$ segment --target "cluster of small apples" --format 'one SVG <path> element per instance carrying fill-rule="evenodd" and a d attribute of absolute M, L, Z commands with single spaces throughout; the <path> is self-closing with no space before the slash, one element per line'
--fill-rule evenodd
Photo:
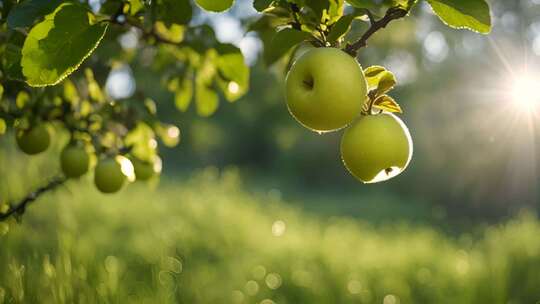
<path fill-rule="evenodd" d="M 145 181 L 160 173 L 161 169 L 161 160 L 156 156 L 153 161 L 144 161 L 134 157 L 127 158 L 120 155 L 113 156 L 105 156 L 98 161 L 94 168 L 94 182 L 97 189 L 103 193 L 114 193 L 120 190 L 127 181 L 132 181 L 136 180 Z M 89 146 L 80 141 L 72 141 L 63 148 L 60 157 L 60 163 L 63 174 L 67 178 L 75 179 L 83 176 L 90 170 L 94 154 Z M 26 130 L 20 130 L 16 135 L 16 141 L 17 145 L 21 151 L 29 155 L 35 155 L 43 152 L 47 150 L 51 141 L 51 136 L 47 124 L 38 124 Z"/>
<path fill-rule="evenodd" d="M 401 173 L 407 166 L 411 159 L 413 150 L 411 137 L 407 127 L 398 117 L 389 112 L 381 110 L 376 113 L 372 110 L 373 101 L 372 94 L 368 94 L 368 87 L 364 73 L 358 62 L 348 54 L 336 48 L 316 48 L 306 52 L 293 64 L 286 78 L 286 97 L 289 110 L 293 117 L 301 124 L 307 128 L 320 133 L 335 131 L 347 127 L 341 141 L 341 156 L 344 163 L 349 172 L 363 183 L 373 183 L 387 180 Z"/>

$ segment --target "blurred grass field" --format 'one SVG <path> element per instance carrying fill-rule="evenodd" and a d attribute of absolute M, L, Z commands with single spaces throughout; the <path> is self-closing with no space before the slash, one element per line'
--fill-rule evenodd
<path fill-rule="evenodd" d="M 151 191 L 147 185 L 132 185 L 118 195 L 103 196 L 85 182 L 75 182 L 44 197 L 28 210 L 21 225 L 0 225 L 0 303 L 338 303 L 525 303 L 537 303 L 540 298 L 540 224 L 533 216 L 525 214 L 502 225 L 487 227 L 478 232 L 450 236 L 422 224 L 409 224 L 405 221 L 374 225 L 351 217 L 317 215 L 283 201 L 274 191 L 255 193 L 247 191 L 236 170 L 206 169 L 188 178 L 166 181 Z"/>

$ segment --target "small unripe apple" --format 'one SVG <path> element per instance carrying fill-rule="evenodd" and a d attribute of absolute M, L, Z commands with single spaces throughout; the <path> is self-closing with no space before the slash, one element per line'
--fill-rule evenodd
<path fill-rule="evenodd" d="M 234 0 L 195 0 L 195 1 L 199 6 L 208 11 L 216 12 L 220 12 L 224 11 L 232 6 Z"/>
<path fill-rule="evenodd" d="M 25 153 L 30 155 L 34 155 L 46 151 L 50 144 L 50 135 L 47 128 L 44 124 L 40 124 L 35 126 L 30 129 L 20 132 L 16 136 L 16 140 L 17 144 L 21 151 Z"/>
<path fill-rule="evenodd" d="M 133 163 L 134 171 L 136 180 L 143 181 L 148 180 L 161 171 L 161 159 L 157 156 L 151 161 L 141 160 L 137 158 L 131 158 L 131 162 Z"/>
<path fill-rule="evenodd" d="M 359 114 L 366 100 L 367 90 L 367 84 L 361 67 L 355 59 L 341 50 L 334 48 L 316 48 L 306 52 L 292 66 L 286 78 L 286 97 L 289 111 L 301 124 L 310 129 L 321 132 L 337 130 L 350 124 Z"/>
<path fill-rule="evenodd" d="M 90 162 L 90 157 L 88 153 L 85 149 L 86 148 L 73 145 L 68 145 L 62 150 L 60 160 L 61 168 L 65 176 L 69 178 L 77 178 L 83 175 L 88 171 Z"/>
<path fill-rule="evenodd" d="M 95 168 L 94 177 L 94 182 L 98 190 L 104 193 L 114 193 L 120 190 L 125 182 L 127 177 L 123 172 L 120 162 L 114 158 L 106 158 L 99 161 Z"/>
<path fill-rule="evenodd" d="M 341 143 L 341 154 L 344 164 L 353 176 L 365 183 L 374 183 L 387 180 L 401 173 L 408 165 L 412 156 L 413 148 L 411 137 L 407 127 L 397 116 L 389 113 L 380 113 L 382 114 L 363 116 L 354 123 L 344 132 Z"/>

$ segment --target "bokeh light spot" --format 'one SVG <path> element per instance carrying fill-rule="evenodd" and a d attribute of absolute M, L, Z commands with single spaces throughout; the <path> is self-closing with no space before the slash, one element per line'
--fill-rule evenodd
<path fill-rule="evenodd" d="M 239 92 L 239 87 L 238 83 L 237 83 L 233 81 L 232 81 L 230 82 L 229 82 L 228 86 L 228 90 L 230 93 L 235 94 Z"/>
<path fill-rule="evenodd" d="M 266 276 L 266 280 L 265 281 L 267 285 L 270 289 L 276 289 L 280 287 L 282 283 L 282 280 L 280 275 L 276 273 L 271 273 Z"/>
<path fill-rule="evenodd" d="M 120 66 L 122 67 L 112 69 L 108 76 L 105 87 L 108 95 L 115 99 L 121 99 L 130 97 L 134 94 L 136 87 L 135 80 L 132 74 L 131 69 L 126 65 Z"/>
<path fill-rule="evenodd" d="M 259 290 L 259 285 L 256 281 L 252 280 L 251 280 L 247 282 L 245 286 L 245 290 L 248 295 L 253 296 L 257 294 Z"/>
<path fill-rule="evenodd" d="M 362 286 L 360 282 L 356 280 L 352 280 L 348 282 L 347 287 L 348 291 L 352 294 L 358 294 L 361 292 L 362 288 Z"/>
<path fill-rule="evenodd" d="M 278 220 L 274 222 L 272 226 L 272 234 L 277 237 L 281 236 L 285 233 L 286 229 L 286 225 L 284 221 L 280 220 Z"/>
<path fill-rule="evenodd" d="M 429 33 L 425 39 L 423 44 L 424 54 L 428 60 L 437 63 L 444 61 L 447 57 L 449 52 L 449 47 L 445 37 L 442 33 L 437 31 L 432 31 L 434 32 Z"/>
<path fill-rule="evenodd" d="M 386 295 L 383 300 L 383 304 L 399 304 L 399 298 L 394 295 L 390 294 L 388 295 Z"/>

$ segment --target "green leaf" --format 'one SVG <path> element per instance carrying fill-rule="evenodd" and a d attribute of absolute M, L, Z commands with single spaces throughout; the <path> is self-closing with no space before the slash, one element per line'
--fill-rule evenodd
<path fill-rule="evenodd" d="M 365 69 L 364 72 L 365 77 L 368 84 L 369 91 L 376 90 L 377 94 L 375 95 L 379 96 L 389 91 L 395 86 L 397 82 L 393 73 L 387 70 L 381 66 L 372 66 Z"/>
<path fill-rule="evenodd" d="M 372 9 L 377 7 L 378 5 L 372 0 L 344 0 L 352 6 L 356 8 L 365 8 Z"/>
<path fill-rule="evenodd" d="M 161 140 L 164 145 L 168 147 L 173 147 L 179 144 L 179 143 L 181 139 L 181 133 L 179 128 L 174 125 L 170 124 L 164 124 L 160 123 L 155 126 L 155 129 L 157 134 Z"/>
<path fill-rule="evenodd" d="M 157 109 L 156 102 L 153 100 L 149 98 L 145 98 L 144 103 L 144 107 L 147 113 L 155 116 L 157 113 Z"/>
<path fill-rule="evenodd" d="M 381 76 L 387 71 L 384 67 L 380 66 L 370 66 L 364 70 L 364 74 L 368 85 L 368 89 L 371 90 L 376 89 L 378 86 L 379 81 Z"/>
<path fill-rule="evenodd" d="M 484 34 L 491 32 L 491 18 L 489 6 L 485 0 L 427 0 L 433 10 L 444 23 L 449 26 L 454 28 L 461 29 L 465 28 Z"/>
<path fill-rule="evenodd" d="M 313 20 L 322 24 L 331 24 L 338 20 L 343 14 L 344 0 L 290 0 L 290 2 L 294 2 L 300 7 L 302 11 L 312 11 L 308 14 L 312 14 L 317 20 Z"/>
<path fill-rule="evenodd" d="M 234 1 L 235 0 L 195 0 L 196 3 L 202 8 L 207 11 L 214 12 L 222 12 L 228 9 L 233 5 Z"/>
<path fill-rule="evenodd" d="M 272 39 L 271 44 L 265 45 L 264 54 L 264 58 L 267 65 L 271 65 L 288 52 L 292 48 L 296 45 L 310 38 L 312 36 L 306 32 L 300 31 L 290 28 L 286 28 L 276 33 Z"/>
<path fill-rule="evenodd" d="M 134 15 L 138 13 L 140 11 L 144 9 L 144 4 L 142 0 L 128 0 L 129 6 L 129 14 Z"/>
<path fill-rule="evenodd" d="M 59 7 L 43 21 L 34 26 L 29 33 L 23 46 L 21 63 L 23 74 L 26 78 L 26 82 L 32 86 L 42 86 L 55 85 L 78 68 L 81 63 L 94 51 L 105 34 L 108 23 L 95 23 L 95 16 L 81 5 L 66 2 Z"/>
<path fill-rule="evenodd" d="M 327 10 L 323 12 L 323 22 L 325 22 L 328 24 L 332 24 L 336 22 L 343 16 L 344 4 L 344 0 L 329 0 L 329 6 Z"/>
<path fill-rule="evenodd" d="M 195 100 L 196 108 L 198 115 L 205 117 L 212 115 L 217 110 L 219 103 L 219 97 L 213 87 L 213 82 L 216 74 L 215 57 L 215 51 L 212 50 L 207 53 L 202 64 L 198 69 L 195 81 L 195 94 L 196 92 Z"/>
<path fill-rule="evenodd" d="M 154 23 L 154 29 L 156 33 L 157 34 L 161 37 L 165 39 L 167 39 L 175 43 L 179 43 L 183 41 L 186 28 L 186 26 L 182 25 L 174 24 L 174 23 L 169 26 L 167 26 L 164 22 L 158 21 Z"/>
<path fill-rule="evenodd" d="M 77 105 L 79 103 L 80 99 L 78 91 L 75 85 L 70 79 L 66 79 L 63 83 L 63 95 L 64 99 L 73 105 Z"/>
<path fill-rule="evenodd" d="M 98 103 L 102 103 L 105 102 L 105 96 L 101 89 L 101 88 L 95 79 L 93 71 L 89 68 L 86 68 L 84 72 L 85 72 L 85 76 L 87 83 L 88 92 L 90 99 Z"/>
<path fill-rule="evenodd" d="M 217 68 L 222 81 L 218 82 L 227 100 L 231 101 L 235 101 L 246 93 L 249 87 L 249 68 L 244 61 L 244 57 L 239 48 L 238 48 L 231 44 L 222 44 L 217 47 L 217 50 L 219 55 L 216 61 Z"/>
<path fill-rule="evenodd" d="M 351 14 L 352 15 L 346 15 L 341 17 L 332 27 L 327 37 L 328 41 L 332 42 L 337 41 L 347 34 L 346 33 L 350 30 L 353 19 L 354 20 L 355 16 Z"/>
<path fill-rule="evenodd" d="M 26 0 L 16 5 L 10 12 L 7 19 L 8 25 L 11 28 L 23 28 L 31 26 L 39 19 L 55 10 L 56 7 L 61 4 L 62 0 Z"/>
<path fill-rule="evenodd" d="M 21 48 L 17 45 L 8 42 L 4 50 L 2 58 L 3 65 L 6 76 L 10 79 L 15 80 L 24 81 L 25 77 L 22 73 L 21 62 Z"/>
<path fill-rule="evenodd" d="M 119 0 L 109 0 L 103 2 L 100 7 L 99 13 L 103 15 L 113 15 L 121 9 L 125 10 L 127 9 L 123 1 Z"/>
<path fill-rule="evenodd" d="M 126 145 L 131 147 L 131 154 L 142 160 L 150 160 L 157 154 L 155 142 L 155 135 L 153 130 L 145 123 L 140 122 L 125 136 L 124 142 Z"/>
<path fill-rule="evenodd" d="M 391 97 L 387 95 L 382 95 L 375 100 L 373 104 L 373 107 L 380 109 L 387 112 L 398 113 L 403 113 L 401 108 L 397 102 Z"/>
<path fill-rule="evenodd" d="M 416 4 L 418 0 L 393 0 L 392 3 L 392 7 L 397 7 L 405 10 L 410 11 L 415 4 Z"/>
<path fill-rule="evenodd" d="M 379 79 L 378 85 L 377 88 L 378 95 L 384 94 L 394 88 L 397 82 L 395 77 L 393 73 L 387 71 L 383 73 Z"/>
<path fill-rule="evenodd" d="M 217 94 L 213 89 L 214 88 L 209 87 L 204 83 L 197 82 L 196 85 L 196 98 L 195 98 L 197 114 L 201 116 L 206 117 L 210 116 L 215 113 L 218 108 L 219 102 L 219 98 Z"/>
<path fill-rule="evenodd" d="M 276 28 L 277 27 L 281 25 L 285 25 L 293 20 L 290 18 L 280 18 L 272 16 L 267 15 L 265 14 L 253 22 L 248 24 L 246 32 L 255 31 L 265 31 Z"/>
<path fill-rule="evenodd" d="M 273 0 L 254 0 L 253 3 L 253 7 L 259 12 L 261 12 L 268 8 L 271 4 L 272 4 Z"/>
<path fill-rule="evenodd" d="M 3 71 L 7 77 L 12 80 L 24 81 L 24 77 L 22 73 L 21 62 L 21 49 L 27 36 L 20 31 L 16 30 L 8 30 L 3 33 L 5 33 L 5 38 L 3 47 L 0 47 L 0 62 L 2 66 Z"/>
<path fill-rule="evenodd" d="M 185 112 L 188 108 L 192 100 L 193 96 L 193 80 L 189 77 L 184 77 L 180 82 L 175 92 L 175 105 L 180 111 Z"/>
<path fill-rule="evenodd" d="M 20 109 L 24 108 L 26 104 L 30 101 L 30 95 L 25 91 L 19 91 L 16 97 L 16 105 L 18 109 Z"/>
<path fill-rule="evenodd" d="M 175 24 L 185 25 L 189 23 L 192 17 L 193 9 L 191 5 L 189 0 L 158 0 L 157 5 L 158 19 L 164 22 L 168 26 Z"/>
<path fill-rule="evenodd" d="M 272 6 L 265 10 L 264 12 L 265 16 L 268 16 L 280 18 L 287 18 L 291 20 L 292 22 L 292 15 L 289 9 L 289 8 L 288 4 L 285 8 L 282 4 L 282 6 Z"/>

